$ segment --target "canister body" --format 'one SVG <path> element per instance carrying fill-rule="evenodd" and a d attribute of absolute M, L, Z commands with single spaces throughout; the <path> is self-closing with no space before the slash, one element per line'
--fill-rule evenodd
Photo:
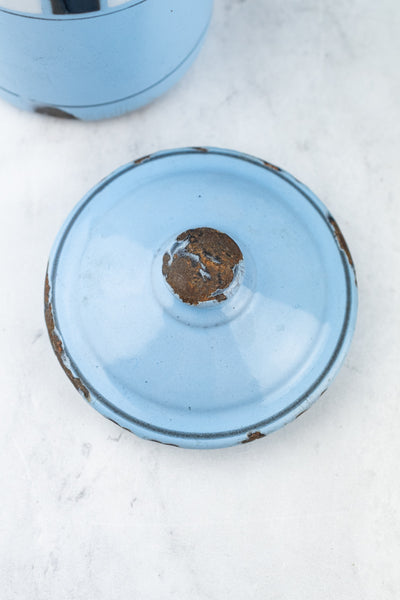
<path fill-rule="evenodd" d="M 10 9 L 10 0 L 0 0 L 0 95 L 20 108 L 61 116 L 83 119 L 99 119 L 115 116 L 145 105 L 169 89 L 183 74 L 194 60 L 203 42 L 212 12 L 212 0 L 147 0 L 124 2 L 117 0 L 107 0 L 102 7 L 98 0 L 82 0 L 74 3 L 77 7 L 87 5 L 89 12 L 67 12 L 74 2 L 64 0 L 15 0 L 15 4 L 26 5 L 25 12 L 16 12 Z"/>

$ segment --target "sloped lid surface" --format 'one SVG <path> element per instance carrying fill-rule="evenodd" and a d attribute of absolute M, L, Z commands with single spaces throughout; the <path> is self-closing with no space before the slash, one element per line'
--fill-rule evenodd
<path fill-rule="evenodd" d="M 58 236 L 50 258 L 46 288 L 46 319 L 52 344 L 62 366 L 79 391 L 101 413 L 144 438 L 189 447 L 218 447 L 253 440 L 285 424 L 302 412 L 327 388 L 346 354 L 355 325 L 357 297 L 353 263 L 339 227 L 320 201 L 305 187 L 288 174 L 259 159 L 227 150 L 193 148 L 158 153 L 123 167 L 97 186 L 72 212 Z"/>

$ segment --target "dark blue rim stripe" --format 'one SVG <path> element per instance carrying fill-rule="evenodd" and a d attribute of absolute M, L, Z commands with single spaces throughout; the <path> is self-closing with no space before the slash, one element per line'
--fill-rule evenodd
<path fill-rule="evenodd" d="M 350 320 L 352 307 L 352 296 L 351 277 L 355 275 L 344 254 L 338 247 L 344 271 L 346 287 L 346 303 L 344 319 L 337 344 L 328 363 L 320 375 L 303 395 L 291 404 L 271 417 L 239 429 L 210 433 L 184 432 L 158 427 L 131 416 L 117 408 L 99 393 L 85 378 L 73 360 L 61 337 L 65 354 L 67 355 L 74 373 L 99 403 L 108 408 L 114 415 L 136 426 L 167 436 L 185 439 L 213 439 L 233 437 L 263 428 L 287 415 L 304 402 L 318 387 L 331 370 L 338 357 L 344 343 Z M 123 169 L 108 178 L 93 191 L 72 217 L 58 245 L 51 270 L 49 274 L 54 321 L 58 332 L 60 331 L 54 299 L 55 282 L 58 265 L 63 245 L 75 222 L 86 207 L 99 193 L 116 179 L 133 169 L 141 164 L 130 164 Z M 207 153 L 245 161 L 269 171 L 291 185 L 313 206 L 324 222 L 337 245 L 335 234 L 328 221 L 330 214 L 326 215 L 310 196 L 306 194 L 290 175 L 280 171 L 276 171 L 265 165 L 257 158 L 215 149 L 209 149 Z M 149 156 L 145 162 L 163 159 L 168 157 L 204 153 L 203 149 L 198 150 L 194 148 L 159 153 Z"/>

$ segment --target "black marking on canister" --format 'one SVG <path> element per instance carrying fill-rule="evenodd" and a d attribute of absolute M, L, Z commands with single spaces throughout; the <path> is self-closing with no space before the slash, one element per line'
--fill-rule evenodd
<path fill-rule="evenodd" d="M 53 14 L 74 14 L 90 12 L 99 11 L 100 9 L 100 0 L 50 0 Z"/>

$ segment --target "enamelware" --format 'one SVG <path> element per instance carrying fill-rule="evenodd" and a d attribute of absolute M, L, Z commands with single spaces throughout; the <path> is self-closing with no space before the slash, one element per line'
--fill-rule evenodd
<path fill-rule="evenodd" d="M 98 119 L 115 116 L 147 104 L 165 92 L 178 81 L 192 63 L 199 51 L 206 35 L 212 12 L 212 0 L 94 0 L 0 0 L 0 96 L 20 108 L 60 117 L 84 119 Z"/>
<path fill-rule="evenodd" d="M 297 179 L 266 161 L 233 151 L 211 148 L 188 148 L 155 153 L 124 166 L 99 183 L 73 210 L 60 231 L 50 256 L 45 293 L 46 317 L 51 343 L 63 369 L 86 401 L 105 416 L 138 435 L 159 442 L 192 448 L 215 448 L 255 440 L 281 427 L 305 411 L 330 385 L 348 351 L 356 322 L 357 290 L 353 261 L 337 222 L 319 199 Z"/>

